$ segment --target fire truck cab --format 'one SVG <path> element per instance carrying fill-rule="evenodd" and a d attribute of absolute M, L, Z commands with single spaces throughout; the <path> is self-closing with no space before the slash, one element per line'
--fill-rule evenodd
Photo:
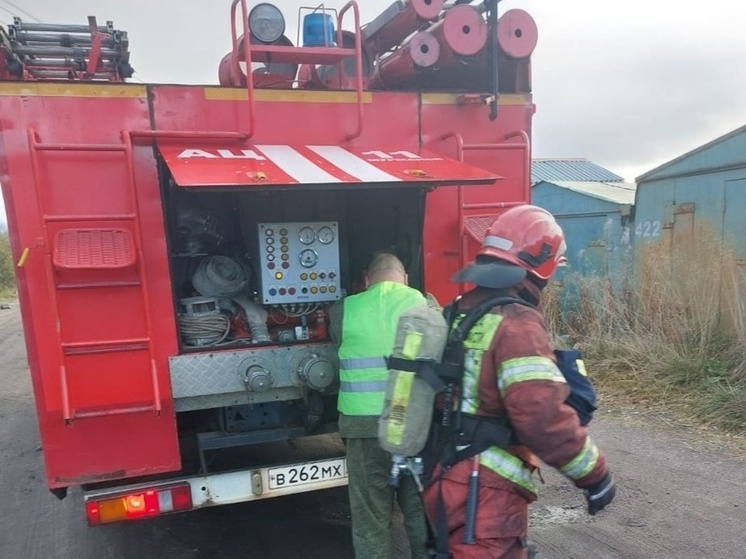
<path fill-rule="evenodd" d="M 358 3 L 298 9 L 302 30 L 294 37 L 286 35 L 284 15 L 272 4 L 233 0 L 226 32 L 232 33 L 232 49 L 218 65 L 218 85 L 197 86 L 128 84 L 131 73 L 127 34 L 89 18 L 89 25 L 35 24 L 17 20 L 0 34 L 1 177 L 48 484 L 59 497 L 74 485 L 83 487 L 88 521 L 94 525 L 346 485 L 344 447 L 336 434 L 337 350 L 329 335 L 329 307 L 346 295 L 360 291 L 367 261 L 378 251 L 392 251 L 404 261 L 412 285 L 446 303 L 459 291 L 448 279 L 472 257 L 489 223 L 503 210 L 530 198 L 531 57 L 537 37 L 533 19 L 520 9 L 497 14 L 497 2 L 445 4 L 444 0 L 399 0 L 363 26 Z"/>

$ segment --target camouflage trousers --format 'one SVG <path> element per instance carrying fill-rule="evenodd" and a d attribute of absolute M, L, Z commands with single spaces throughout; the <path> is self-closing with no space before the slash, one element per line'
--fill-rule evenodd
<path fill-rule="evenodd" d="M 426 550 L 427 527 L 423 504 L 415 482 L 409 475 L 401 475 L 398 488 L 390 487 L 389 482 L 391 467 L 391 455 L 380 447 L 377 438 L 346 438 L 347 465 L 349 484 L 349 496 L 352 520 L 352 530 L 355 559 L 394 559 L 393 530 L 394 507 L 396 502 L 401 510 L 410 547 L 412 559 L 428 559 Z"/>

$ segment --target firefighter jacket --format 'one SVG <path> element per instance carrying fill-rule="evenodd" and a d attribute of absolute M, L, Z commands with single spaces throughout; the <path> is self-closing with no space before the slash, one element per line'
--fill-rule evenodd
<path fill-rule="evenodd" d="M 505 448 L 493 446 L 480 454 L 480 461 L 488 485 L 502 486 L 506 481 L 530 500 L 535 500 L 537 491 L 531 473 L 539 466 L 537 458 L 557 469 L 579 487 L 587 487 L 600 481 L 606 472 L 605 458 L 589 437 L 586 429 L 580 425 L 576 412 L 564 403 L 569 394 L 569 388 L 556 363 L 548 332 L 541 312 L 535 308 L 513 303 L 495 308 L 475 324 L 465 341 L 465 367 L 460 404 L 463 413 L 494 418 L 508 418 L 519 445 Z M 458 306 L 460 310 L 468 310 L 488 298 L 500 294 L 498 290 L 478 288 L 465 294 Z M 539 291 L 525 279 L 518 289 L 532 291 L 538 301 Z M 451 474 L 468 473 L 468 468 L 453 468 Z M 518 290 L 503 290 L 503 293 L 515 296 Z"/>
<path fill-rule="evenodd" d="M 341 324 L 336 324 L 335 315 L 339 315 L 339 308 L 332 310 L 330 320 L 333 339 L 339 343 L 340 387 L 338 398 L 338 409 L 341 413 L 339 424 L 341 437 L 377 437 L 378 419 L 383 410 L 388 373 L 385 357 L 390 355 L 393 349 L 399 316 L 409 308 L 427 303 L 426 298 L 418 290 L 396 282 L 384 281 L 371 285 L 366 291 L 345 298 L 342 305 Z"/>

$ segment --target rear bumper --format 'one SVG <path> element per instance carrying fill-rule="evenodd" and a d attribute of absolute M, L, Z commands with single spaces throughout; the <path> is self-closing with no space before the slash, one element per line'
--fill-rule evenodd
<path fill-rule="evenodd" d="M 345 455 L 339 455 L 334 457 L 310 461 L 250 468 L 245 470 L 163 479 L 154 482 L 133 484 L 114 488 L 87 490 L 83 492 L 84 502 L 98 501 L 169 486 L 179 483 L 188 483 L 191 488 L 192 510 L 203 508 L 265 499 L 348 485 Z"/>

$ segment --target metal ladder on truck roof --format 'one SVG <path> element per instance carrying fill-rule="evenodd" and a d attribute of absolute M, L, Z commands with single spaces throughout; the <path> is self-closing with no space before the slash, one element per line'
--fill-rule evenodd
<path fill-rule="evenodd" d="M 135 72 L 129 63 L 128 37 L 127 32 L 114 29 L 113 22 L 107 20 L 106 25 L 98 25 L 94 16 L 88 16 L 88 25 L 34 23 L 24 22 L 17 16 L 6 31 L 0 27 L 0 50 L 5 51 L 7 61 L 6 68 L 10 78 L 26 81 L 58 80 L 123 82 Z"/>

